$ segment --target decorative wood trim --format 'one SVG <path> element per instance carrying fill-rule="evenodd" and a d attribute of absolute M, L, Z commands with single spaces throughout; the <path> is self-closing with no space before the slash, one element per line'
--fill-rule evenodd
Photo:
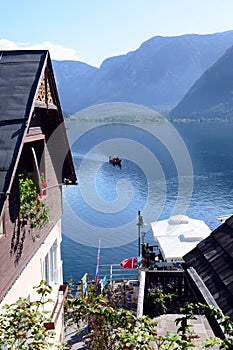
<path fill-rule="evenodd" d="M 41 81 L 41 83 L 36 100 L 36 104 L 41 105 L 41 104 L 51 105 L 55 106 L 55 105 L 50 87 L 50 85 L 47 77 L 45 73 Z"/>

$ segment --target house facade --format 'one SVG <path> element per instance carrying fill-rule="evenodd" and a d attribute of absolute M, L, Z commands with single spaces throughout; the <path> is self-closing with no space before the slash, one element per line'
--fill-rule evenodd
<path fill-rule="evenodd" d="M 34 301 L 37 297 L 34 287 L 38 285 L 41 280 L 46 280 L 52 288 L 51 298 L 53 302 L 50 306 L 52 322 L 48 327 L 55 329 L 58 341 L 63 339 L 63 303 L 67 288 L 63 285 L 61 251 L 62 185 L 69 185 L 76 184 L 76 177 L 71 154 L 69 147 L 49 52 L 45 50 L 39 51 L 0 51 L 0 280 L 0 307 L 7 303 L 13 303 L 20 297 L 26 297 L 30 300 Z"/>

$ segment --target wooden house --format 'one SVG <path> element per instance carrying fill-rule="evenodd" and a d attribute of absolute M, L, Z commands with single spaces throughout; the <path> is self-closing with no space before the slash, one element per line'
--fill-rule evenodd
<path fill-rule="evenodd" d="M 42 279 L 47 280 L 53 289 L 51 297 L 54 301 L 50 311 L 54 322 L 49 326 L 55 329 L 58 338 L 62 339 L 62 305 L 66 289 L 63 283 L 61 254 L 60 250 L 61 236 L 62 194 L 62 184 L 76 184 L 76 177 L 63 119 L 50 56 L 47 50 L 29 51 L 0 51 L 0 280 L 0 299 L 1 307 L 6 303 L 13 303 L 20 297 L 26 297 L 32 300 L 36 297 L 34 288 Z M 43 202 L 43 207 L 46 211 L 46 220 L 36 223 L 31 216 L 32 208 L 27 209 L 28 202 L 27 195 L 35 190 L 39 196 L 35 198 L 35 209 Z M 33 181 L 33 189 L 26 191 L 26 197 L 22 195 L 22 184 L 29 180 Z"/>
<path fill-rule="evenodd" d="M 184 267 L 186 275 L 192 284 L 197 300 L 208 305 L 211 305 L 219 308 L 225 316 L 228 316 L 233 323 L 233 215 L 211 233 L 209 237 L 200 242 L 193 250 L 186 254 L 183 258 L 185 262 Z M 221 329 L 215 321 L 211 319 L 213 329 L 218 336 L 223 336 Z"/>

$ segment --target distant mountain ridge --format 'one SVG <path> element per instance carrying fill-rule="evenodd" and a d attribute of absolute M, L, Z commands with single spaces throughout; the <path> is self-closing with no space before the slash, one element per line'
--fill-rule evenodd
<path fill-rule="evenodd" d="M 121 56 L 111 57 L 105 60 L 99 68 L 93 67 L 82 62 L 70 61 L 53 61 L 54 69 L 63 110 L 67 112 L 74 113 L 90 106 L 103 103 L 114 102 L 124 102 L 140 104 L 154 109 L 175 107 L 182 99 L 195 82 L 210 67 L 224 54 L 227 49 L 233 45 L 233 31 L 203 35 L 191 34 L 173 37 L 166 37 L 156 36 L 143 43 L 138 49 Z"/>
<path fill-rule="evenodd" d="M 201 76 L 195 83 L 181 101 L 172 111 L 170 115 L 174 118 L 197 119 L 220 119 L 227 118 L 233 119 L 233 45 L 222 57 Z"/>

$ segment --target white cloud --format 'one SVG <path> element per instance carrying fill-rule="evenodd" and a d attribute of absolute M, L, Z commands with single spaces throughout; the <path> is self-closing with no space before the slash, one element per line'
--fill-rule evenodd
<path fill-rule="evenodd" d="M 23 50 L 27 49 L 32 50 L 49 50 L 51 58 L 55 60 L 78 60 L 77 54 L 75 50 L 71 48 L 66 48 L 58 44 L 54 44 L 48 41 L 45 41 L 41 43 L 37 44 L 33 44 L 26 42 L 16 42 L 5 39 L 0 39 L 0 50 Z"/>

